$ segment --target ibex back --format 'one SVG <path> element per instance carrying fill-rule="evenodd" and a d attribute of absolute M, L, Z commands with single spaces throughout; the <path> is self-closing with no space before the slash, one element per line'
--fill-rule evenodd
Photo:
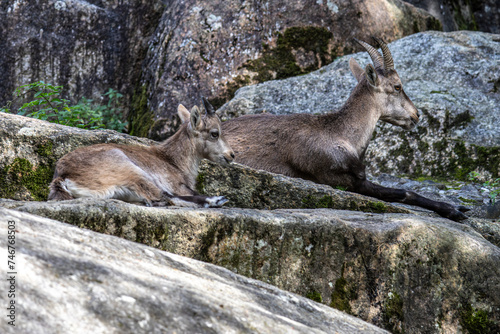
<path fill-rule="evenodd" d="M 53 181 L 50 186 L 49 200 L 63 200 L 84 197 L 107 199 L 113 198 L 129 202 L 139 202 L 149 205 L 164 205 L 169 204 L 196 207 L 219 207 L 228 201 L 222 196 L 210 197 L 199 195 L 194 191 L 199 162 L 204 158 L 224 164 L 231 162 L 235 155 L 221 133 L 221 123 L 212 106 L 203 98 L 206 114 L 203 118 L 196 106 L 189 112 L 180 104 L 179 113 L 188 114 L 190 121 L 183 124 L 175 134 L 159 145 L 150 147 L 110 144 L 101 144 L 79 148 L 61 158 L 57 163 Z"/>
<path fill-rule="evenodd" d="M 392 56 L 386 44 L 379 39 L 375 39 L 383 51 L 383 56 L 372 46 L 362 41 L 358 41 L 370 55 L 374 65 L 368 64 L 364 71 L 352 57 L 349 62 L 350 68 L 358 83 L 345 104 L 338 111 L 324 115 L 301 114 L 285 115 L 277 115 L 265 114 L 244 116 L 224 122 L 222 126 L 229 143 L 236 153 L 238 162 L 252 167 L 333 186 L 342 186 L 354 192 L 375 197 L 390 202 L 401 202 L 430 209 L 445 217 L 455 220 L 467 218 L 462 212 L 468 209 L 428 199 L 410 191 L 383 187 L 369 182 L 366 178 L 363 161 L 366 150 L 378 120 L 382 120 L 406 129 L 412 129 L 419 120 L 418 111 L 403 89 L 402 83 L 394 68 Z"/>

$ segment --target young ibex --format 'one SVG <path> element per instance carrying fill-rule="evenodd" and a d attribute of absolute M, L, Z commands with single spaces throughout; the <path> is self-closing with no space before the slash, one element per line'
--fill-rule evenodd
<path fill-rule="evenodd" d="M 203 98 L 206 114 L 203 118 L 197 106 L 193 107 L 190 113 L 181 104 L 178 110 L 180 115 L 188 115 L 190 122 L 185 122 L 175 134 L 159 145 L 146 147 L 112 144 L 100 144 L 76 149 L 64 156 L 57 162 L 54 177 L 50 187 L 49 200 L 64 200 L 82 197 L 109 199 L 113 198 L 129 202 L 138 202 L 158 206 L 167 204 L 192 207 L 219 207 L 228 201 L 224 196 L 215 196 L 211 197 L 199 195 L 194 191 L 199 162 L 204 158 L 224 164 L 230 163 L 234 158 L 234 154 L 221 132 L 221 123 L 212 105 Z"/>
<path fill-rule="evenodd" d="M 364 156 L 378 119 L 411 130 L 417 123 L 419 119 L 418 111 L 403 89 L 401 81 L 394 68 L 392 56 L 386 44 L 381 39 L 375 39 L 382 51 L 383 56 L 372 46 L 364 42 L 356 40 L 369 54 L 375 66 L 368 64 L 364 71 L 352 57 L 349 62 L 350 68 L 358 83 L 345 104 L 336 112 L 323 115 L 302 114 L 284 115 L 261 114 L 243 116 L 223 123 L 222 128 L 231 147 L 235 150 L 238 162 L 252 167 L 333 186 L 342 186 L 354 192 L 391 202 L 400 202 L 433 210 L 442 216 L 455 220 L 461 220 L 467 218 L 462 212 L 468 210 L 463 206 L 456 207 L 447 203 L 431 200 L 410 191 L 383 187 L 368 181 L 365 174 Z"/>

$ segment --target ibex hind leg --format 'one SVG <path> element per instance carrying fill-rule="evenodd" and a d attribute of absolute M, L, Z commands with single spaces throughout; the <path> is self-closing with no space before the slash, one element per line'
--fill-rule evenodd
<path fill-rule="evenodd" d="M 218 208 L 223 206 L 224 204 L 228 202 L 228 199 L 223 196 L 206 196 L 202 195 L 182 196 L 177 196 L 166 193 L 164 193 L 161 200 L 153 202 L 153 206 L 166 206 L 170 205 L 183 207 L 200 208 L 205 208 L 214 207 Z"/>

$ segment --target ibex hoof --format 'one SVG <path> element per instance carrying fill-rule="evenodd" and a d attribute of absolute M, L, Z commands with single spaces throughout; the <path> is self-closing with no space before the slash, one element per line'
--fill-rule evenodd
<path fill-rule="evenodd" d="M 447 218 L 451 219 L 451 220 L 459 222 L 460 221 L 468 219 L 470 217 L 468 217 L 463 213 L 460 211 L 456 210 L 451 212 L 447 215 Z"/>
<path fill-rule="evenodd" d="M 458 206 L 457 209 L 461 212 L 465 212 L 470 211 L 470 208 L 468 208 L 464 206 Z"/>
<path fill-rule="evenodd" d="M 206 202 L 204 206 L 207 208 L 210 207 L 221 207 L 230 200 L 228 200 L 228 199 L 223 196 L 215 196 L 211 197 L 207 197 L 206 199 Z"/>

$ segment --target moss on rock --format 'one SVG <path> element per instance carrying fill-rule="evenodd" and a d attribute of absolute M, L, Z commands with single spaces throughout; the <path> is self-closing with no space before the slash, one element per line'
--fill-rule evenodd
<path fill-rule="evenodd" d="M 131 109 L 128 117 L 128 121 L 130 126 L 129 130 L 129 134 L 134 136 L 143 137 L 148 137 L 149 131 L 154 123 L 154 117 L 153 112 L 149 109 L 148 104 L 148 96 L 147 98 L 148 86 L 143 84 L 141 87 L 137 88 L 132 98 Z"/>
<path fill-rule="evenodd" d="M 404 321 L 403 300 L 399 294 L 395 292 L 390 292 L 385 302 L 383 312 L 383 316 L 384 328 L 388 329 L 393 333 L 402 333 L 405 331 L 401 328 Z"/>
<path fill-rule="evenodd" d="M 322 297 L 320 293 L 316 291 L 310 291 L 304 296 L 310 299 L 319 303 L 322 303 L 323 301 Z"/>
<path fill-rule="evenodd" d="M 373 212 L 378 213 L 383 213 L 388 211 L 387 205 L 385 203 L 381 202 L 369 202 L 368 204 L 369 208 L 373 210 Z"/>
<path fill-rule="evenodd" d="M 247 61 L 243 66 L 249 70 L 258 73 L 253 79 L 259 82 L 263 82 L 276 79 L 282 79 L 311 72 L 333 61 L 335 55 L 329 53 L 328 47 L 333 34 L 324 27 L 318 27 L 310 26 L 308 27 L 291 27 L 285 30 L 284 33 L 277 33 L 277 44 L 274 48 L 264 43 L 262 54 L 260 58 Z M 312 55 L 311 59 L 305 64 L 300 64 L 296 56 L 297 51 L 307 55 Z"/>
<path fill-rule="evenodd" d="M 485 147 L 477 145 L 466 145 L 464 142 L 458 141 L 454 144 L 453 151 L 454 155 L 450 160 L 450 166 L 448 174 L 459 180 L 467 180 L 469 173 L 479 168 L 488 171 L 495 177 L 500 176 L 500 147 Z"/>
<path fill-rule="evenodd" d="M 460 323 L 464 330 L 465 329 L 467 334 L 489 334 L 498 333 L 500 330 L 500 326 L 489 319 L 488 314 L 485 310 L 473 308 L 469 303 L 463 309 L 460 315 Z"/>
<path fill-rule="evenodd" d="M 309 195 L 302 199 L 303 204 L 302 208 L 308 208 L 312 209 L 321 208 L 333 208 L 334 206 L 333 199 L 331 196 L 325 195 L 321 197 L 317 197 L 310 195 Z"/>
<path fill-rule="evenodd" d="M 352 311 L 349 300 L 350 302 L 351 296 L 347 288 L 347 282 L 344 277 L 340 277 L 340 278 L 336 280 L 334 290 L 332 293 L 330 306 L 337 309 L 345 312 L 352 315 Z"/>
<path fill-rule="evenodd" d="M 15 158 L 11 164 L 4 167 L 0 172 L 0 198 L 6 198 L 27 199 L 33 199 L 39 201 L 47 200 L 49 190 L 48 186 L 53 176 L 53 171 L 52 167 L 43 164 L 36 166 L 26 159 L 20 158 Z M 22 188 L 29 193 L 25 196 L 20 196 L 19 194 Z"/>

